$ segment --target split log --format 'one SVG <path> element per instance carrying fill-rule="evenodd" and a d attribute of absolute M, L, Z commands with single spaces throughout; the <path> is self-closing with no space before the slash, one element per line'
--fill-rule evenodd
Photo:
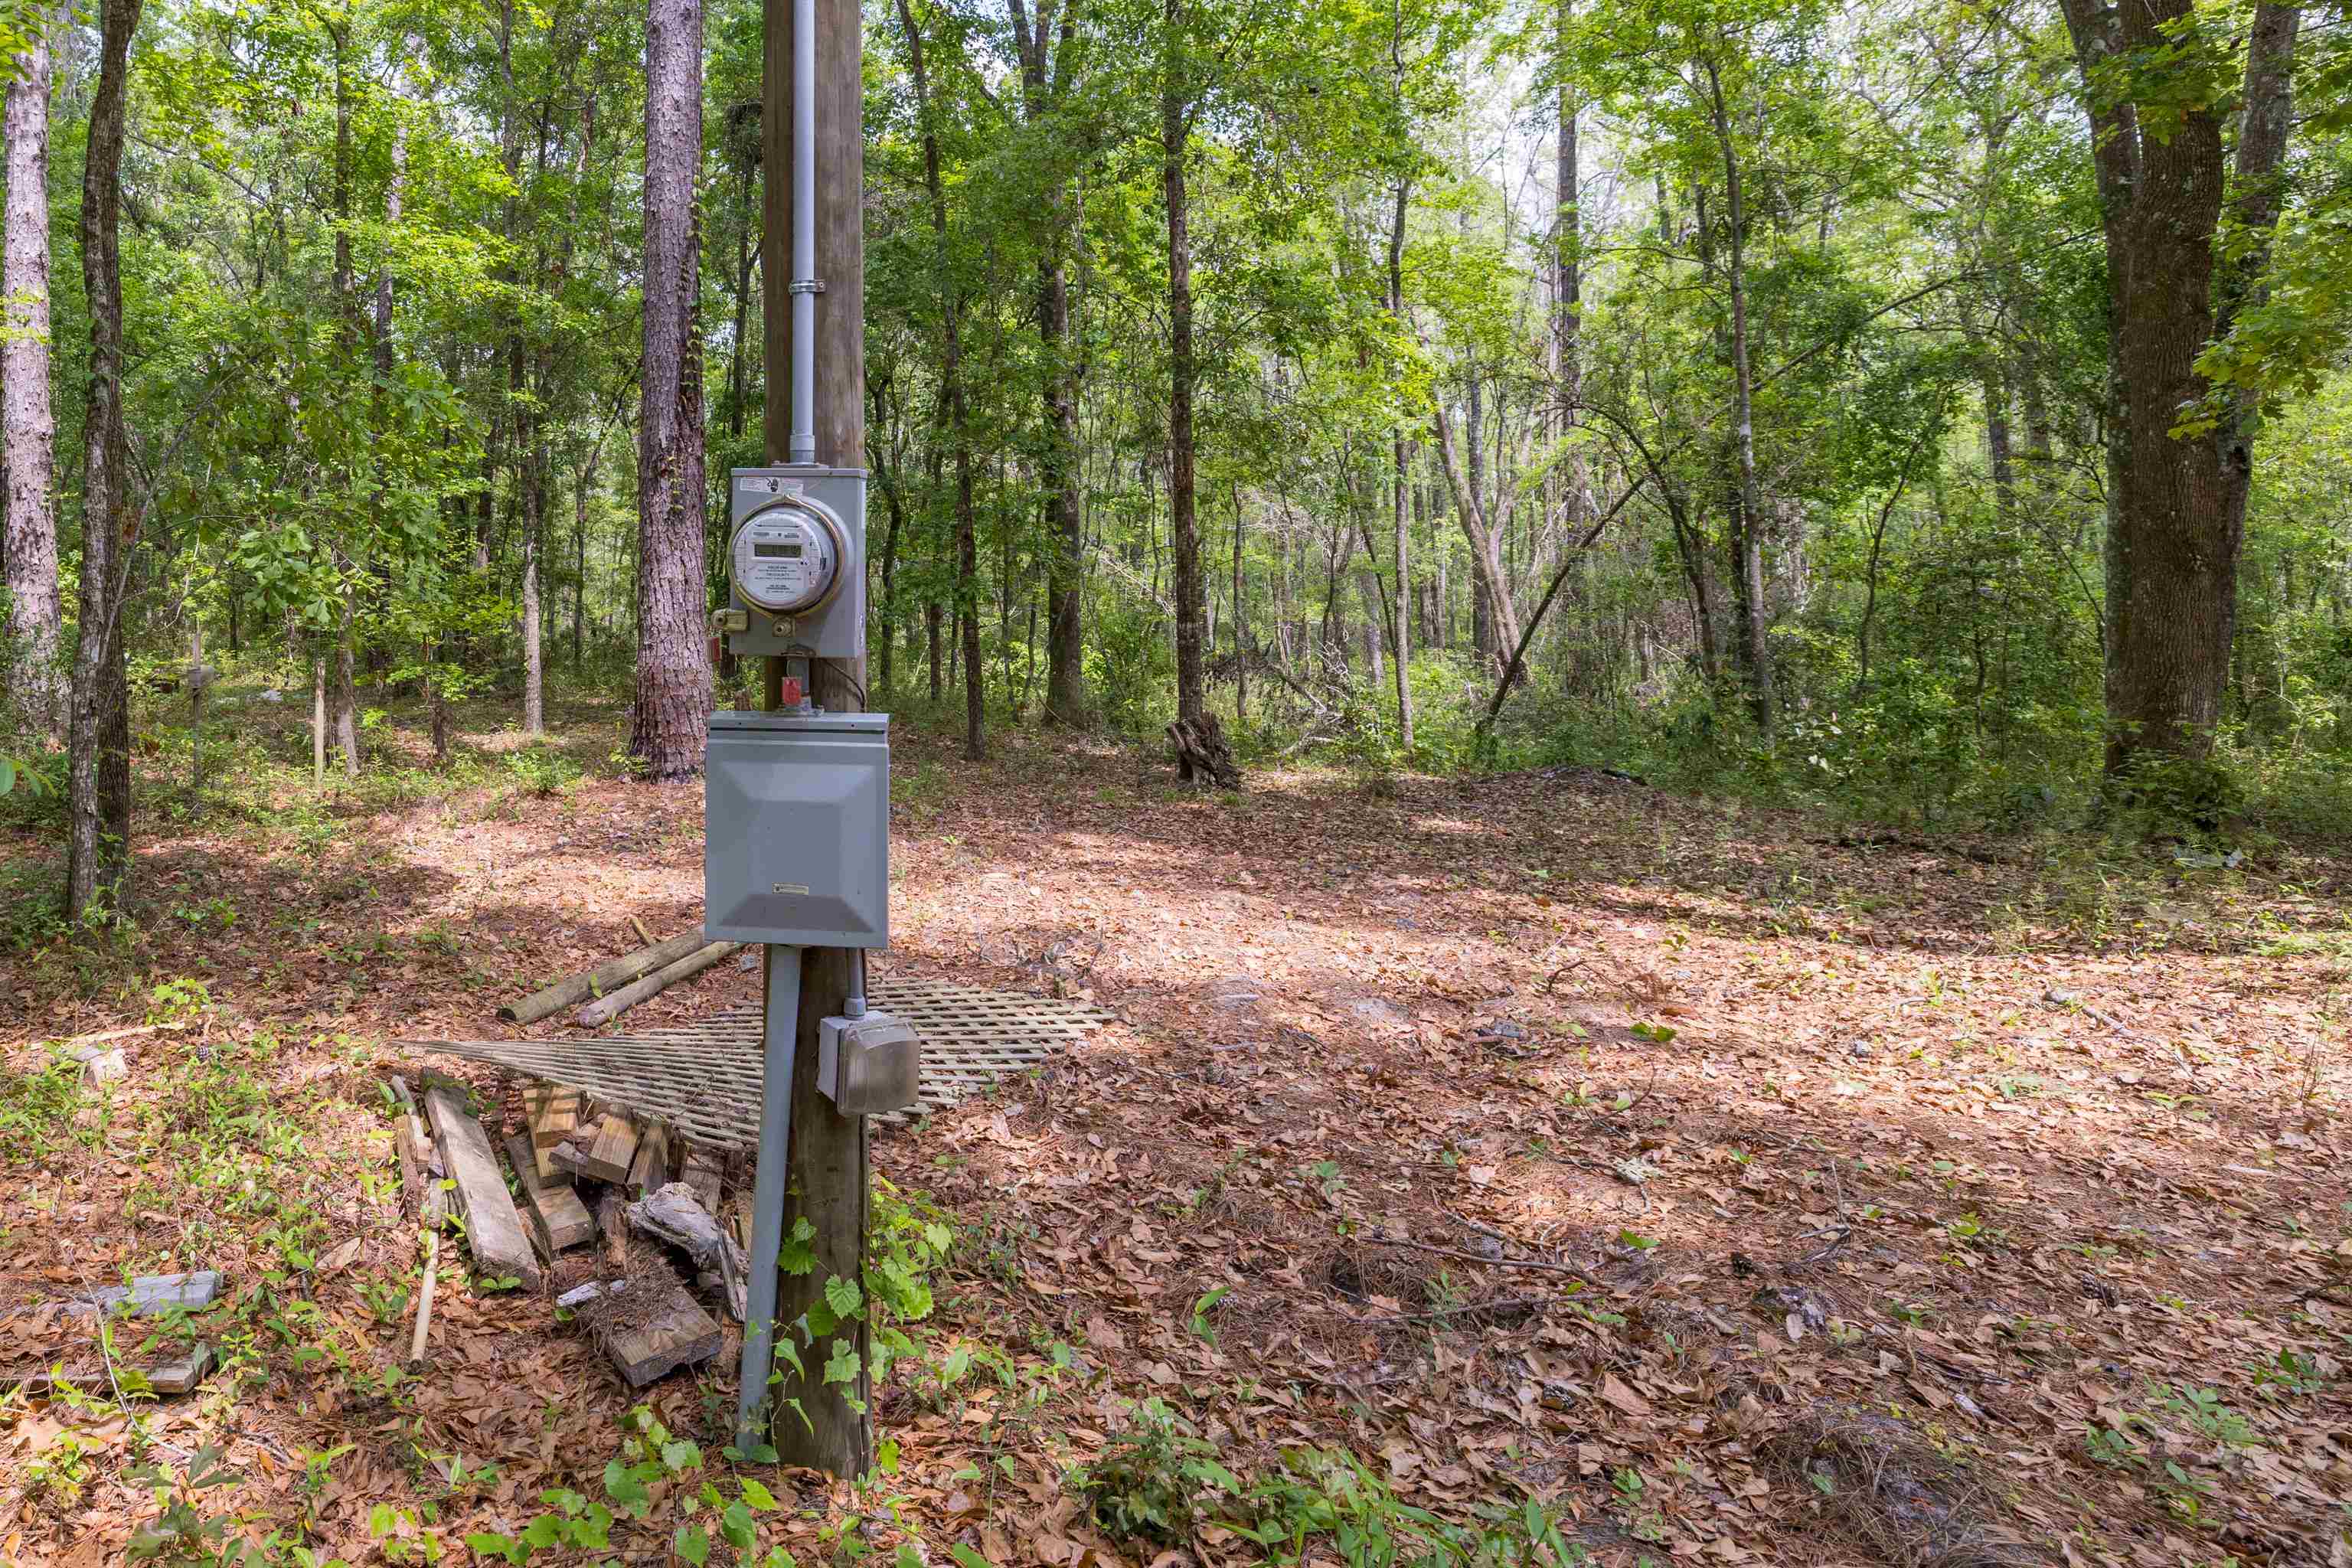
<path fill-rule="evenodd" d="M 550 1016 L 569 1005 L 606 994 L 698 949 L 705 942 L 698 929 L 610 961 L 589 971 L 570 977 L 498 1010 L 500 1021 L 527 1025 Z"/>
<path fill-rule="evenodd" d="M 625 1011 L 677 982 L 698 974 L 730 955 L 740 944 L 722 942 L 710 943 L 581 1008 L 574 1020 L 582 1026 L 599 1027 Z"/>
<path fill-rule="evenodd" d="M 742 1251 L 698 1202 L 692 1189 L 683 1183 L 672 1183 L 626 1208 L 629 1224 L 686 1251 L 698 1269 L 716 1269 L 723 1279 L 730 1315 L 742 1321 L 747 1311 L 748 1269 Z"/>
<path fill-rule="evenodd" d="M 1166 726 L 1166 732 L 1175 748 L 1181 780 L 1189 784 L 1203 778 L 1222 788 L 1237 791 L 1242 787 L 1241 773 L 1223 734 L 1220 721 L 1213 713 L 1204 713 L 1196 721 L 1179 720 Z"/>
<path fill-rule="evenodd" d="M 426 1100 L 444 1164 L 457 1187 L 457 1203 L 477 1267 L 494 1275 L 511 1275 L 534 1290 L 540 1287 L 543 1275 L 521 1218 L 506 1186 L 496 1154 L 483 1128 L 447 1089 L 435 1088 Z"/>
<path fill-rule="evenodd" d="M 509 1138 L 505 1147 L 539 1239 L 551 1260 L 561 1251 L 595 1239 L 594 1223 L 578 1194 L 567 1184 L 541 1181 L 537 1175 L 530 1141 L 527 1134 L 517 1133 Z"/>
<path fill-rule="evenodd" d="M 617 1273 L 625 1270 L 628 1262 L 625 1201 L 617 1192 L 607 1192 L 599 1203 L 597 1219 L 603 1240 L 603 1253 L 607 1267 Z"/>

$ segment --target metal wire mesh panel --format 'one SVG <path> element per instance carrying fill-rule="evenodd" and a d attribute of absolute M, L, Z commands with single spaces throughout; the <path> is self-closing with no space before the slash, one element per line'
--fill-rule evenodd
<path fill-rule="evenodd" d="M 667 1122 L 698 1142 L 749 1151 L 757 1147 L 763 1071 L 759 1008 L 740 1005 L 696 1023 L 631 1035 L 473 1041 L 402 1040 L 400 1046 L 480 1061 L 582 1090 L 636 1115 Z M 875 1119 L 890 1123 L 943 1109 L 985 1089 L 998 1078 L 1028 1070 L 1103 1026 L 1110 1015 L 1088 1003 L 1034 997 L 931 980 L 891 980 L 871 986 L 870 1005 L 905 1018 L 923 1038 L 919 1102 L 914 1111 Z"/>

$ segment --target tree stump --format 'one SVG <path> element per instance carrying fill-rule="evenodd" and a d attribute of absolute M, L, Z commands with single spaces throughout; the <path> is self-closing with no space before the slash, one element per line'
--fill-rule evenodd
<path fill-rule="evenodd" d="M 1223 788 L 1237 791 L 1242 787 L 1242 775 L 1214 713 L 1204 713 L 1197 720 L 1179 720 L 1168 725 L 1165 731 L 1174 746 L 1181 779 L 1189 784 L 1203 779 Z"/>

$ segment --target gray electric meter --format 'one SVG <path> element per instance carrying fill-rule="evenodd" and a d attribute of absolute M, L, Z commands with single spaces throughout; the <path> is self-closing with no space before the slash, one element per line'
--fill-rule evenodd
<path fill-rule="evenodd" d="M 730 606 L 716 618 L 730 651 L 739 656 L 775 655 L 843 659 L 862 657 L 865 651 L 865 470 L 809 465 L 734 469 L 730 477 Z"/>

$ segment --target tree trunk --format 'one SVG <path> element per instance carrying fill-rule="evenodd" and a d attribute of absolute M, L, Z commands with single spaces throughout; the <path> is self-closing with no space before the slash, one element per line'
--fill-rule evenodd
<path fill-rule="evenodd" d="M 644 330 L 639 446 L 638 654 L 631 752 L 655 778 L 683 778 L 700 772 L 707 731 L 710 677 L 705 636 L 705 484 L 698 332 L 695 322 L 699 275 L 696 188 L 702 147 L 702 15 L 700 0 L 648 0 L 646 167 L 644 208 Z"/>
<path fill-rule="evenodd" d="M 943 701 L 944 679 L 942 641 L 942 606 L 936 602 L 926 604 L 924 610 L 927 639 L 929 697 L 930 702 L 935 708 Z"/>
<path fill-rule="evenodd" d="M 1442 397 L 1433 403 L 1433 422 L 1442 465 L 1454 496 L 1457 515 L 1471 551 L 1474 577 L 1488 634 L 1480 652 L 1491 655 L 1492 647 L 1515 648 L 1520 637 L 1517 618 L 1505 576 L 1497 532 L 1488 525 L 1475 489 L 1466 482 L 1461 469 Z"/>
<path fill-rule="evenodd" d="M 2233 205 L 2253 245 L 2227 268 L 2217 268 L 2216 241 L 2229 182 L 2223 134 L 2226 101 L 2165 107 L 2162 135 L 2143 127 L 2136 105 L 2108 80 L 2111 61 L 2169 48 L 2169 29 L 2191 15 L 2190 0 L 2154 0 L 2145 6 L 2111 8 L 2095 0 L 2062 0 L 2082 79 L 2108 268 L 2110 440 L 2106 647 L 2107 771 L 2123 775 L 2147 756 L 2201 763 L 2210 756 L 2229 680 L 2244 510 L 2252 467 L 2243 411 L 2233 411 L 2203 434 L 2174 437 L 2173 426 L 2210 391 L 2194 360 L 2230 320 L 2263 272 L 2279 209 L 2279 178 L 2292 122 L 2292 72 L 2300 13 L 2267 0 L 2256 9 L 2246 68 Z"/>
<path fill-rule="evenodd" d="M 544 498 L 543 469 L 535 454 L 525 453 L 523 553 L 520 615 L 523 648 L 524 681 L 522 724 L 526 736 L 539 736 L 544 733 L 544 703 L 540 574 L 541 538 L 543 527 Z"/>
<path fill-rule="evenodd" d="M 955 536 L 957 600 L 966 695 L 966 758 L 977 762 L 985 757 L 984 681 L 978 629 L 976 514 L 969 420 L 961 378 L 961 289 L 953 276 L 947 208 L 938 138 L 933 123 L 922 37 L 907 0 L 897 0 L 897 9 L 908 45 L 909 68 L 920 122 L 925 178 L 937 250 L 936 259 L 942 315 L 941 401 L 950 426 L 956 488 Z"/>
<path fill-rule="evenodd" d="M 1712 121 L 1725 171 L 1734 395 L 1734 447 L 1739 474 L 1735 536 L 1738 562 L 1741 633 L 1751 715 L 1759 728 L 1769 734 L 1774 720 L 1774 684 L 1767 631 L 1768 616 L 1762 555 L 1763 511 L 1756 468 L 1753 423 L 1753 384 L 1749 353 L 1745 248 L 1746 204 L 1741 166 L 1732 137 L 1729 113 L 1717 69 L 1710 59 L 1705 63 L 1709 87 Z"/>
<path fill-rule="evenodd" d="M 2000 363 L 1989 344 L 1979 380 L 1984 408 L 1988 463 L 1994 491 L 1997 519 L 2005 526 L 2015 518 L 2015 489 L 2011 431 L 2008 409 L 2008 389 Z"/>
<path fill-rule="evenodd" d="M 122 393 L 122 310 L 119 247 L 120 202 L 129 52 L 142 0 L 100 0 L 100 58 L 89 111 L 79 235 L 91 345 L 84 431 L 84 536 L 78 605 L 77 644 L 69 699 L 68 833 L 68 917 L 79 921 L 96 906 L 119 906 L 128 888 L 131 826 L 128 693 L 124 662 L 123 603 L 142 514 L 131 501 Z"/>
<path fill-rule="evenodd" d="M 1202 648 L 1204 610 L 1195 500 L 1196 458 L 1193 406 L 1196 375 L 1186 161 L 1192 130 L 1185 76 L 1184 0 L 1164 0 L 1165 37 L 1160 102 L 1162 173 L 1169 253 L 1170 375 L 1169 435 L 1170 495 L 1177 665 L 1177 700 L 1179 721 L 1198 722 L 1205 699 Z"/>
<path fill-rule="evenodd" d="M 1232 562 L 1233 623 L 1234 653 L 1235 717 L 1237 729 L 1246 724 L 1246 657 L 1248 643 L 1248 630 L 1244 595 L 1243 560 L 1244 556 L 1244 525 L 1238 483 L 1234 488 L 1234 545 Z"/>
<path fill-rule="evenodd" d="M 590 491 L 587 473 L 593 469 L 593 464 L 583 469 L 580 480 L 575 486 L 575 510 L 573 537 L 575 563 L 575 577 L 571 622 L 571 665 L 576 675 L 583 663 L 584 628 L 585 549 Z"/>
<path fill-rule="evenodd" d="M 340 621 L 336 636 L 333 692 L 335 741 L 348 779 L 355 782 L 359 773 L 359 749 L 354 666 L 355 588 L 345 590 L 340 608 Z"/>
<path fill-rule="evenodd" d="M 1076 726 L 1085 722 L 1081 600 L 1084 574 L 1077 399 L 1083 368 L 1075 358 L 1065 257 L 1072 192 L 1059 184 L 1049 195 L 1045 251 L 1038 265 L 1036 310 L 1040 347 L 1047 369 L 1041 386 L 1046 444 L 1038 466 L 1048 564 L 1047 719 Z M 1033 26 L 1026 0 L 1009 0 L 1021 63 L 1026 119 L 1034 128 L 1049 117 L 1068 67 L 1055 70 L 1055 0 L 1039 0 Z M 1072 37 L 1069 6 L 1060 11 L 1063 43 Z"/>
<path fill-rule="evenodd" d="M 1414 717 L 1409 670 L 1412 602 L 1408 503 L 1410 444 L 1400 426 L 1391 442 L 1391 518 L 1397 588 L 1393 603 L 1392 643 L 1401 748 L 1409 755 L 1415 747 Z M 1402 265 L 1411 181 L 1402 178 L 1396 184 L 1388 250 L 1388 308 L 1393 323 L 1402 327 Z"/>
<path fill-rule="evenodd" d="M 60 662 L 62 618 L 54 505 L 56 419 L 51 399 L 49 212 L 47 194 L 51 60 L 45 33 L 57 18 L 36 10 L 33 46 L 15 61 L 16 73 L 5 89 L 6 206 L 0 263 L 0 490 L 5 490 L 5 520 L 0 520 L 0 558 L 11 610 L 0 631 L 7 689 L 26 729 L 55 745 L 64 738 L 67 688 Z"/>

